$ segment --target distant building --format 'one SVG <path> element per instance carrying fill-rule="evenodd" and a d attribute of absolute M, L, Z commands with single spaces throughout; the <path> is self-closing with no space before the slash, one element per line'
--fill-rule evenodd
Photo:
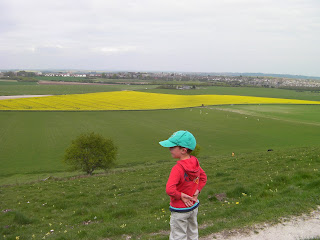
<path fill-rule="evenodd" d="M 192 87 L 188 85 L 185 85 L 181 86 L 177 86 L 177 89 L 182 90 L 190 90 L 191 88 Z"/>

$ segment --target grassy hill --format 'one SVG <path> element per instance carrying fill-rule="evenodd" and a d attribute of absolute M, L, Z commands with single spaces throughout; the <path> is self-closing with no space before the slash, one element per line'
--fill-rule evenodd
<path fill-rule="evenodd" d="M 97 112 L 0 112 L 0 236 L 5 239 L 84 239 L 125 239 L 127 235 L 135 239 L 167 239 L 166 233 L 169 229 L 169 200 L 164 191 L 169 172 L 175 161 L 171 159 L 168 150 L 160 146 L 158 142 L 167 138 L 174 130 L 185 129 L 193 132 L 202 148 L 200 163 L 208 175 L 208 183 L 201 193 L 199 221 L 201 226 L 200 234 L 204 235 L 218 231 L 265 221 L 275 221 L 281 217 L 297 214 L 308 211 L 319 204 L 320 175 L 319 170 L 320 158 L 319 154 L 320 116 L 319 106 L 303 105 L 234 105 L 232 106 L 212 106 L 177 110 Z M 105 173 L 101 172 L 90 178 L 69 172 L 61 160 L 66 148 L 77 135 L 89 131 L 99 132 L 106 137 L 111 137 L 119 147 L 117 167 Z M 198 92 L 244 95 L 289 98 L 298 95 L 297 99 L 320 100 L 317 93 L 283 90 L 279 91 L 265 90 L 224 88 L 197 89 Z M 39 94 L 35 84 L 29 89 L 0 88 L 1 90 L 23 94 Z M 227 198 L 221 202 L 214 197 L 218 193 L 226 193 Z M 68 91 L 75 93 L 77 88 L 72 85 Z M 65 90 L 61 89 L 49 90 L 57 93 Z M 174 91 L 181 94 L 185 91 Z M 233 151 L 236 157 L 230 156 Z"/>
<path fill-rule="evenodd" d="M 164 192 L 165 184 L 173 162 L 149 163 L 142 165 L 112 170 L 105 174 L 88 177 L 66 178 L 59 179 L 51 178 L 46 181 L 2 187 L 0 193 L 1 204 L 0 221 L 0 232 L 4 239 L 37 239 L 106 239 L 125 239 L 130 236 L 134 239 L 168 239 L 169 221 L 168 198 Z M 256 153 L 238 154 L 234 157 L 228 156 L 204 156 L 199 159 L 208 176 L 208 183 L 201 193 L 199 214 L 200 236 L 226 229 L 247 226 L 254 223 L 269 221 L 275 222 L 281 217 L 297 214 L 307 211 L 320 204 L 319 197 L 320 192 L 319 153 L 320 147 L 295 148 L 270 152 L 265 151 Z M 216 193 L 226 193 L 227 198 L 219 202 L 215 197 Z"/>
<path fill-rule="evenodd" d="M 318 125 L 320 118 L 319 106 L 300 106 L 269 105 L 255 107 L 256 117 L 252 112 L 242 112 L 243 114 L 232 112 L 238 109 L 249 109 L 251 106 L 239 106 L 196 108 L 173 110 L 152 111 L 86 112 L 0 112 L 0 144 L 1 148 L 0 163 L 0 177 L 5 178 L 9 176 L 16 177 L 19 181 L 19 177 L 14 174 L 33 174 L 58 172 L 67 170 L 61 161 L 65 150 L 74 138 L 84 132 L 95 131 L 113 139 L 119 147 L 118 166 L 143 164 L 147 162 L 158 162 L 169 159 L 164 149 L 159 146 L 158 142 L 166 138 L 173 132 L 179 129 L 187 129 L 195 134 L 205 156 L 220 155 L 229 155 L 233 152 L 240 153 L 255 152 L 270 149 L 280 149 L 301 146 L 318 146 L 318 137 L 320 133 L 320 126 Z"/>

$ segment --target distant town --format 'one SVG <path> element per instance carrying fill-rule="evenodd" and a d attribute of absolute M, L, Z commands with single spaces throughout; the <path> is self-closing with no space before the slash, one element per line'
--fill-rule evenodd
<path fill-rule="evenodd" d="M 320 88 L 320 77 L 312 77 L 292 75 L 271 74 L 253 73 L 201 73 L 169 72 L 118 72 L 72 71 L 36 71 L 14 70 L 6 71 L 2 70 L 0 73 L 0 79 L 24 81 L 42 81 L 41 77 L 45 82 L 49 77 L 51 81 L 64 81 L 66 78 L 69 83 L 74 78 L 83 83 L 97 83 L 108 84 L 108 79 L 113 81 L 111 83 L 130 84 L 129 81 L 121 82 L 121 80 L 133 80 L 131 84 L 161 84 L 176 85 L 180 83 L 180 85 L 201 86 L 201 85 L 218 86 L 247 86 L 271 88 L 283 88 L 312 89 L 316 88 L 318 91 Z"/>

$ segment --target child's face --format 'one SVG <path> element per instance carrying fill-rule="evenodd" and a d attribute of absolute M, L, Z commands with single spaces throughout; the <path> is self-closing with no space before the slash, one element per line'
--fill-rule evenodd
<path fill-rule="evenodd" d="M 186 152 L 186 148 L 178 147 L 180 146 L 174 146 L 176 147 L 172 147 L 168 148 L 170 149 L 170 152 L 173 158 L 181 159 L 181 158 L 185 156 Z"/>

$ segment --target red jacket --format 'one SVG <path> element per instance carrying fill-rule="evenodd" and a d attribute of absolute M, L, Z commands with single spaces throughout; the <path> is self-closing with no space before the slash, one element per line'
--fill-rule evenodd
<path fill-rule="evenodd" d="M 203 170 L 200 166 L 197 158 L 192 155 L 189 159 L 181 160 L 177 161 L 177 163 L 172 169 L 168 180 L 166 186 L 166 192 L 170 197 L 170 206 L 177 208 L 187 208 L 183 201 L 181 199 L 181 192 L 182 192 L 192 197 L 197 189 L 200 191 L 205 185 L 207 180 L 207 176 Z"/>

